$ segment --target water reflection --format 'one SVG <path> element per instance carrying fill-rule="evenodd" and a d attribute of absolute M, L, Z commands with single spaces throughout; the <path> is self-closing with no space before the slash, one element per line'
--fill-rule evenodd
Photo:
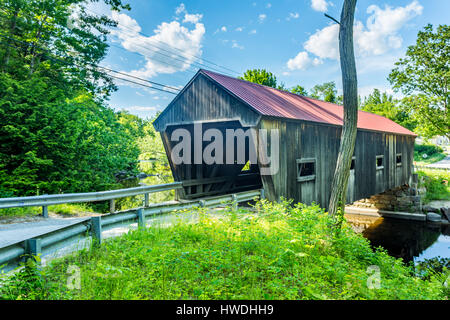
<path fill-rule="evenodd" d="M 370 241 L 373 247 L 381 246 L 387 250 L 390 255 L 402 259 L 406 262 L 423 260 L 438 256 L 445 257 L 450 257 L 450 228 L 433 225 L 428 223 L 405 220 L 353 215 L 347 214 L 346 218 L 356 232 L 361 233 Z"/>

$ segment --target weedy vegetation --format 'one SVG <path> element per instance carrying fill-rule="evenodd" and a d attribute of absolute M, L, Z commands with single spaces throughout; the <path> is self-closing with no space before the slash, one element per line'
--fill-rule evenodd
<path fill-rule="evenodd" d="M 195 222 L 179 218 L 171 225 L 153 225 L 148 228 L 131 231 L 123 236 L 109 240 L 103 244 L 51 262 L 48 266 L 37 269 L 32 265 L 23 268 L 0 284 L 0 296 L 4 299 L 447 299 L 449 294 L 446 283 L 449 274 L 446 268 L 437 272 L 428 272 L 426 278 L 417 276 L 413 268 L 390 256 L 381 248 L 373 250 L 368 241 L 361 235 L 354 233 L 344 220 L 340 233 L 330 232 L 330 226 L 333 222 L 327 213 L 316 205 L 308 206 L 289 202 L 271 203 L 264 200 L 255 204 L 253 208 L 241 208 L 234 212 L 230 207 L 222 211 L 201 209 L 182 212 L 184 216 L 191 214 L 196 218 Z M 79 290 L 68 285 L 74 275 L 67 271 L 74 266 L 78 269 L 80 284 Z"/>

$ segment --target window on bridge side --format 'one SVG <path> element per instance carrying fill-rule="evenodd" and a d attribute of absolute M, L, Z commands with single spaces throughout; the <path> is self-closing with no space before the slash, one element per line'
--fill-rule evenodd
<path fill-rule="evenodd" d="M 356 157 L 352 157 L 350 170 L 354 170 L 355 169 Z"/>
<path fill-rule="evenodd" d="M 300 182 L 315 180 L 316 163 L 316 159 L 314 158 L 304 158 L 300 159 L 297 159 L 297 181 Z"/>
<path fill-rule="evenodd" d="M 398 166 L 402 166 L 402 153 L 397 153 L 396 156 L 396 165 Z"/>
<path fill-rule="evenodd" d="M 384 155 L 380 155 L 376 156 L 376 168 L 377 170 L 384 169 Z"/>

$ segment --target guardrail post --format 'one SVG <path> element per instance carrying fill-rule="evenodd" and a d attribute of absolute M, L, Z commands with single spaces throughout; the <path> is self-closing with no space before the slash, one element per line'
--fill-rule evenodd
<path fill-rule="evenodd" d="M 144 195 L 144 207 L 148 207 L 149 205 L 149 194 L 147 193 L 145 194 Z"/>
<path fill-rule="evenodd" d="M 102 242 L 102 231 L 101 218 L 100 216 L 96 216 L 91 218 L 91 227 L 92 229 L 91 234 L 93 238 L 94 239 L 95 239 L 98 244 L 101 244 Z"/>
<path fill-rule="evenodd" d="M 25 250 L 26 254 L 30 255 L 34 261 L 38 264 L 40 264 L 40 259 L 35 258 L 39 256 L 42 252 L 41 239 L 29 239 L 25 241 Z"/>
<path fill-rule="evenodd" d="M 263 199 L 265 199 L 265 190 L 264 189 L 260 189 L 260 197 L 261 201 Z"/>
<path fill-rule="evenodd" d="M 42 215 L 44 218 L 48 218 L 48 206 L 42 206 Z"/>
<path fill-rule="evenodd" d="M 110 213 L 114 213 L 115 211 L 115 199 L 110 199 L 109 202 Z"/>
<path fill-rule="evenodd" d="M 232 194 L 232 209 L 233 211 L 237 211 L 238 207 L 238 201 L 237 196 L 236 194 Z"/>
<path fill-rule="evenodd" d="M 138 223 L 138 227 L 141 228 L 145 228 L 146 226 L 146 221 L 144 213 L 144 210 L 141 208 L 137 210 Z"/>

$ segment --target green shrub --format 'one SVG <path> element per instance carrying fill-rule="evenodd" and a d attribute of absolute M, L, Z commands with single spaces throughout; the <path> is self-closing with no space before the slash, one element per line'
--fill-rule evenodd
<path fill-rule="evenodd" d="M 237 213 L 229 209 L 206 214 L 202 211 L 183 212 L 183 216 L 192 214 L 198 217 L 198 223 L 190 223 L 180 218 L 168 226 L 162 225 L 130 232 L 124 236 L 106 241 L 102 246 L 92 248 L 53 262 L 42 270 L 43 281 L 27 289 L 27 295 L 23 294 L 27 282 L 13 277 L 0 285 L 0 295 L 8 299 L 25 298 L 52 299 L 56 298 L 73 299 L 445 299 L 445 294 L 442 277 L 433 275 L 427 280 L 416 277 L 412 268 L 405 266 L 401 260 L 391 257 L 383 250 L 372 250 L 368 241 L 344 223 L 342 231 L 337 235 L 331 232 L 329 227 L 332 222 L 328 215 L 317 206 L 291 205 L 287 202 L 273 204 L 263 201 L 256 204 L 254 210 L 240 209 Z M 81 290 L 69 290 L 66 285 L 68 277 L 67 270 L 71 265 L 79 268 L 81 279 Z M 367 284 L 376 283 L 377 270 L 380 276 L 380 286 L 371 287 Z"/>
<path fill-rule="evenodd" d="M 418 145 L 420 144 L 415 144 L 415 148 L 414 150 L 420 154 L 424 154 L 425 153 L 430 156 L 431 155 L 438 153 L 443 153 L 443 149 L 440 147 L 435 145 L 429 144 L 424 144 Z"/>
<path fill-rule="evenodd" d="M 420 183 L 420 187 L 426 187 L 426 193 L 423 199 L 424 203 L 427 203 L 433 200 L 446 200 L 450 199 L 450 187 L 449 183 L 450 179 L 450 174 L 448 171 L 440 170 L 425 169 L 418 172 L 419 176 Z"/>
<path fill-rule="evenodd" d="M 414 153 L 414 161 L 419 162 L 423 162 L 424 164 L 433 163 L 441 160 L 446 157 L 445 156 L 444 150 L 440 147 L 435 145 L 429 144 L 423 144 L 421 145 L 415 144 Z"/>

